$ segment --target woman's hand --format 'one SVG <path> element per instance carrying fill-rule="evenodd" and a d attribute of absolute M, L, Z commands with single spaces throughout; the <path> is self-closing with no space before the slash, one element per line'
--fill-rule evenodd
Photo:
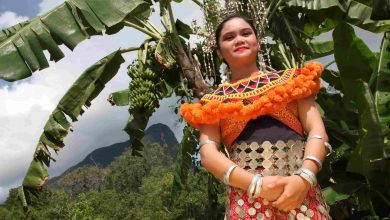
<path fill-rule="evenodd" d="M 261 197 L 269 201 L 274 201 L 279 198 L 282 193 L 284 189 L 284 188 L 282 185 L 269 188 L 268 185 L 273 184 L 282 179 L 284 178 L 281 176 L 264 176 L 263 179 L 263 183 L 262 188 Z"/>
<path fill-rule="evenodd" d="M 270 189 L 276 189 L 274 188 L 280 189 L 280 186 L 284 188 L 283 192 L 280 196 L 276 201 L 270 204 L 275 207 L 282 211 L 287 212 L 296 208 L 300 206 L 304 200 L 311 186 L 308 182 L 301 177 L 297 175 L 293 175 L 291 176 L 287 176 L 280 179 L 275 182 L 266 186 Z"/>

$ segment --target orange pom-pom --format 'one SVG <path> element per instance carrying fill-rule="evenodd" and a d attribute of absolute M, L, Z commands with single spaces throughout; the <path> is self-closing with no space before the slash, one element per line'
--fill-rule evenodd
<path fill-rule="evenodd" d="M 199 103 L 189 104 L 181 104 L 180 113 L 188 123 L 197 128 L 202 124 L 210 124 L 215 123 L 222 119 L 229 117 L 233 117 L 244 120 L 257 118 L 260 115 L 268 114 L 277 110 L 293 100 L 306 97 L 313 94 L 317 93 L 321 86 L 319 78 L 323 70 L 323 66 L 319 63 L 315 62 L 307 62 L 304 67 L 300 69 L 300 74 L 289 80 L 278 85 L 256 96 L 248 97 L 248 100 L 252 102 L 252 104 L 244 105 L 241 98 L 230 99 L 229 102 L 223 102 L 215 100 L 206 99 L 204 105 Z"/>

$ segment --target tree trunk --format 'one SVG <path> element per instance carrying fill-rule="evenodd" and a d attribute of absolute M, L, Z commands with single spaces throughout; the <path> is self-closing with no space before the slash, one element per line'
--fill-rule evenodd
<path fill-rule="evenodd" d="M 193 90 L 196 97 L 200 99 L 200 98 L 206 94 L 211 92 L 212 90 L 204 80 L 201 74 L 200 69 L 196 63 L 194 61 L 191 54 L 187 55 L 183 49 L 181 48 L 177 48 L 175 56 L 177 57 L 177 61 L 178 63 L 181 67 L 185 78 L 188 82 L 189 87 Z"/>

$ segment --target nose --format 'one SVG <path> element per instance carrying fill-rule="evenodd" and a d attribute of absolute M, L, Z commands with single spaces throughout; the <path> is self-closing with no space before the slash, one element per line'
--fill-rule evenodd
<path fill-rule="evenodd" d="M 235 45 L 240 45 L 244 43 L 245 41 L 243 37 L 239 35 L 237 37 L 236 35 L 235 41 Z"/>

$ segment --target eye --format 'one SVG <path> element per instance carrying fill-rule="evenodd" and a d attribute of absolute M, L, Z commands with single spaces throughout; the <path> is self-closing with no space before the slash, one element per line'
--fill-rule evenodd
<path fill-rule="evenodd" d="M 226 36 L 224 39 L 227 40 L 232 40 L 234 37 L 231 35 Z"/>
<path fill-rule="evenodd" d="M 247 36 L 251 35 L 251 32 L 247 31 L 248 32 L 245 32 L 244 31 L 243 36 Z"/>

